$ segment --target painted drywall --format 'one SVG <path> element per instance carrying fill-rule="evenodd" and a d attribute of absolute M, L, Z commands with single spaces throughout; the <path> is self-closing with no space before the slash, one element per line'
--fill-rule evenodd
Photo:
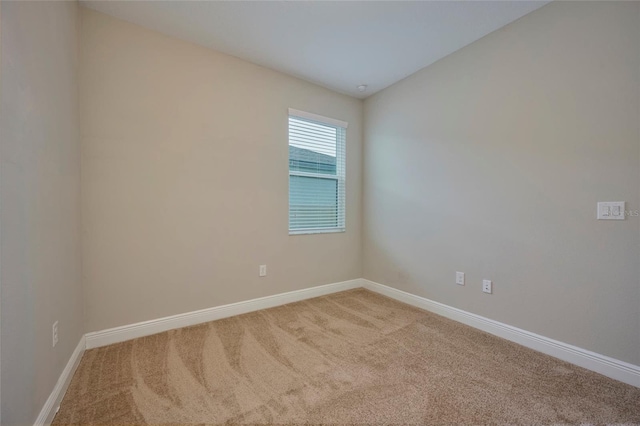
<path fill-rule="evenodd" d="M 365 101 L 363 274 L 365 278 L 640 366 L 640 276 L 638 267 L 640 218 L 632 215 L 623 221 L 596 221 L 596 201 L 625 201 L 632 214 L 638 211 L 640 176 L 640 2 L 553 2 L 381 92 Z M 481 292 L 482 278 L 495 282 L 492 296 Z M 466 286 L 455 285 L 455 271 L 466 272 Z"/>
<path fill-rule="evenodd" d="M 361 277 L 361 137 L 362 101 L 334 93 L 324 88 L 82 8 L 79 99 L 81 104 L 83 271 L 87 332 L 308 287 Z M 347 133 L 346 233 L 288 236 L 288 152 L 287 131 L 288 107 L 350 122 Z M 268 276 L 259 278 L 258 269 L 261 264 L 267 264 Z"/>
<path fill-rule="evenodd" d="M 80 231 L 80 159 L 77 94 L 78 6 L 73 2 L 2 2 L 1 46 L 2 58 L 0 88 L 0 190 L 1 268 L 2 403 L 0 424 L 5 425 L 32 424 L 53 388 L 83 333 L 83 300 L 81 286 Z M 52 348 L 52 323 L 59 321 L 59 343 Z"/>

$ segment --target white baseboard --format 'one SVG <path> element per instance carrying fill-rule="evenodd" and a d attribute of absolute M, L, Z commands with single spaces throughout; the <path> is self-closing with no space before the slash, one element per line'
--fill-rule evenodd
<path fill-rule="evenodd" d="M 79 364 L 85 349 L 86 344 L 85 340 L 85 336 L 82 336 L 78 344 L 61 374 L 53 390 L 42 409 L 33 426 L 39 426 L 50 425 L 67 390 L 73 376 Z"/>
<path fill-rule="evenodd" d="M 334 293 L 362 287 L 397 300 L 443 316 L 508 340 L 631 385 L 640 387 L 640 367 L 530 332 L 387 286 L 365 279 L 354 279 L 250 300 L 152 320 L 90 333 L 83 336 L 72 354 L 55 387 L 41 411 L 34 425 L 39 426 L 49 425 L 53 419 L 85 350 L 154 334 L 169 330 L 193 325 Z"/>
<path fill-rule="evenodd" d="M 363 287 L 361 278 L 347 281 L 324 285 L 230 304 L 171 316 L 137 323 L 86 334 L 86 348 L 90 349 L 154 334 L 174 329 L 198 324 L 237 315 L 286 304 L 350 289 Z"/>
<path fill-rule="evenodd" d="M 638 366 L 533 333 L 493 320 L 415 295 L 381 284 L 362 278 L 364 288 L 408 304 L 443 316 L 538 351 L 631 385 L 640 387 L 640 366 Z"/>

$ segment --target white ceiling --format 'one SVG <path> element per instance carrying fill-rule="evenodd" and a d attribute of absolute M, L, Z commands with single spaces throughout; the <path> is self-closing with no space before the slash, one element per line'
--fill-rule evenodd
<path fill-rule="evenodd" d="M 364 98 L 392 84 L 542 6 L 549 1 L 226 1 L 138 1 L 88 0 L 81 3 L 87 7 L 136 24 L 280 71 L 355 97 Z M 367 92 L 358 93 L 357 85 L 368 84 Z"/>

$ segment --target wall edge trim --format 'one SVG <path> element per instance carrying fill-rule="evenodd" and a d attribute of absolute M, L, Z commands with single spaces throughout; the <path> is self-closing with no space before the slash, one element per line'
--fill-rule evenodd
<path fill-rule="evenodd" d="M 51 424 L 57 412 L 61 402 L 68 388 L 72 378 L 79 364 L 86 347 L 86 340 L 84 334 L 80 339 L 67 364 L 61 374 L 53 390 L 44 405 L 33 426 L 42 426 Z"/>
<path fill-rule="evenodd" d="M 406 292 L 366 279 L 362 279 L 364 288 L 408 304 L 434 313 L 532 349 L 614 379 L 636 387 L 640 387 L 640 366 L 625 362 L 537 334 L 497 321 Z"/>
<path fill-rule="evenodd" d="M 351 280 L 322 285 L 234 303 L 204 309 L 131 324 L 103 330 L 86 334 L 86 348 L 90 349 L 137 338 L 151 335 L 170 330 L 199 324 L 233 316 L 256 311 L 347 290 L 363 287 L 361 279 Z"/>

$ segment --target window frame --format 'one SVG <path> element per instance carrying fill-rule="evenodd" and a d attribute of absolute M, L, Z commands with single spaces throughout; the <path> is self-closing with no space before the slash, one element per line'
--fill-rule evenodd
<path fill-rule="evenodd" d="M 291 158 L 289 153 L 288 169 L 289 167 L 288 200 L 288 221 L 289 235 L 321 234 L 332 233 L 341 233 L 346 232 L 346 140 L 348 123 L 343 121 L 307 112 L 289 108 L 287 119 L 287 144 L 291 147 L 291 137 L 289 133 L 290 127 L 290 119 L 293 118 L 299 120 L 334 128 L 336 129 L 336 174 L 319 173 L 291 170 L 290 162 Z M 337 190 L 337 226 L 333 227 L 319 227 L 299 229 L 291 229 L 291 176 L 307 177 L 314 178 L 332 180 L 336 181 Z"/>

